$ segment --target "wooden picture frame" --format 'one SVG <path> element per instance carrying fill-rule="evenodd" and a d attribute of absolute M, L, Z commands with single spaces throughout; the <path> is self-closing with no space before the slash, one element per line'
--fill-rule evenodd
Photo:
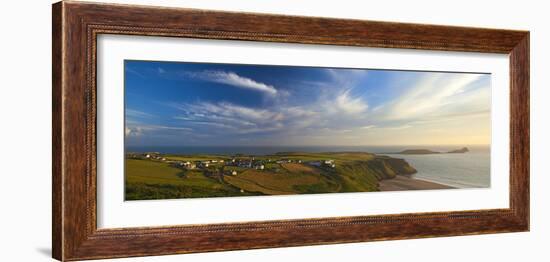
<path fill-rule="evenodd" d="M 528 231 L 529 225 L 529 31 L 521 31 L 383 22 L 224 12 L 186 9 L 89 3 L 65 1 L 53 4 L 53 81 L 53 117 L 52 121 L 53 131 L 53 231 L 52 235 L 53 257 L 62 261 L 215 251 L 401 239 Z M 505 209 L 326 218 L 256 222 L 113 229 L 98 229 L 96 223 L 96 42 L 99 34 L 139 35 L 314 44 L 451 51 L 461 51 L 509 54 L 510 61 L 510 207 Z"/>

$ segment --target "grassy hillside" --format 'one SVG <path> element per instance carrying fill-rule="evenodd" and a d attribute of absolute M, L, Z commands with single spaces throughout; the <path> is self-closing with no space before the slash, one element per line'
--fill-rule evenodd
<path fill-rule="evenodd" d="M 212 178 L 206 177 L 200 170 L 192 171 L 185 171 L 181 169 L 169 166 L 169 164 L 158 161 L 146 160 L 126 159 L 125 196 L 126 200 L 165 199 L 185 198 L 208 197 L 235 196 L 250 195 L 250 193 L 241 193 L 240 189 L 224 183 Z"/>
<path fill-rule="evenodd" d="M 301 164 L 286 163 L 281 165 L 279 172 L 262 171 L 254 170 L 248 170 L 239 175 L 225 177 L 224 180 L 233 185 L 246 191 L 257 192 L 270 195 L 290 194 L 313 193 L 320 193 L 337 192 L 339 186 L 324 176 L 320 170 Z"/>
<path fill-rule="evenodd" d="M 399 174 L 404 175 L 412 174 L 417 171 L 404 160 L 366 153 L 354 152 L 324 153 L 308 153 L 292 152 L 266 156 L 256 156 L 253 160 L 264 165 L 264 169 L 238 166 L 233 166 L 229 164 L 231 158 L 216 156 L 176 156 L 172 155 L 166 156 L 166 161 L 147 159 L 126 159 L 126 200 L 147 199 L 158 199 L 261 195 L 307 194 L 316 193 L 359 192 L 378 191 L 378 182 L 383 179 L 392 178 Z M 223 158 L 227 164 L 217 164 L 213 166 L 190 169 L 176 167 L 173 161 L 203 161 Z M 335 166 L 324 163 L 325 159 L 331 161 Z M 237 175 L 231 175 L 232 171 L 237 171 Z"/>

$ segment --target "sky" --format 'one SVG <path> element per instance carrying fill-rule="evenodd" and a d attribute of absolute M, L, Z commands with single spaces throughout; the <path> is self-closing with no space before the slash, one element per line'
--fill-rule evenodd
<path fill-rule="evenodd" d="M 126 60 L 125 65 L 125 143 L 130 146 L 328 146 L 411 145 L 490 145 L 490 129 L 491 75 L 486 74 L 409 71 L 254 65 L 140 61 Z"/>

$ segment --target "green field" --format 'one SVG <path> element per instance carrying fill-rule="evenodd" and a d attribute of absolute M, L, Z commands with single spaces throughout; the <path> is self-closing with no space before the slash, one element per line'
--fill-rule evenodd
<path fill-rule="evenodd" d="M 137 158 L 127 158 L 125 168 L 125 196 L 127 200 L 164 199 L 264 195 L 273 195 L 378 191 L 378 182 L 383 179 L 391 178 L 398 174 L 412 174 L 417 171 L 403 160 L 366 153 L 353 152 L 331 153 L 301 153 L 294 152 L 255 157 L 254 161 L 264 164 L 264 169 L 230 165 L 231 157 L 210 155 L 168 155 L 162 156 L 165 160 Z M 189 168 L 177 166 L 178 161 L 198 163 L 196 168 Z M 224 163 L 210 163 L 208 167 L 199 165 L 200 161 L 219 160 L 224 159 Z M 318 164 L 329 159 L 333 161 L 336 167 L 326 164 Z M 252 159 L 252 157 L 245 157 L 239 156 L 240 160 Z M 231 175 L 232 171 L 236 171 L 238 175 Z"/>
<path fill-rule="evenodd" d="M 302 164 L 292 164 L 281 164 L 282 171 L 276 173 L 267 171 L 248 170 L 237 176 L 229 176 L 225 178 L 227 182 L 246 191 L 259 192 L 270 195 L 290 194 L 311 193 L 322 193 L 337 192 L 337 185 L 333 183 L 327 178 L 321 175 L 320 171 Z M 287 167 L 293 165 L 301 167 L 291 169 Z M 313 191 L 308 189 L 315 189 Z"/>
<path fill-rule="evenodd" d="M 186 171 L 179 169 L 158 161 L 146 160 L 126 159 L 125 186 L 125 196 L 126 200 L 165 199 L 185 198 L 208 197 L 235 196 L 252 195 L 246 192 L 241 193 L 240 189 L 205 176 L 202 171 Z"/>

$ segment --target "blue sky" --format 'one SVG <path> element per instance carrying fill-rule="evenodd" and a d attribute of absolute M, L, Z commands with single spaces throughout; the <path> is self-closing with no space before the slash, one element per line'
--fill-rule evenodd
<path fill-rule="evenodd" d="M 132 61 L 125 61 L 125 106 L 126 126 L 125 133 L 127 146 L 213 146 L 366 145 L 468 145 L 490 143 L 490 74 L 480 74 L 327 68 L 253 65 Z"/>

